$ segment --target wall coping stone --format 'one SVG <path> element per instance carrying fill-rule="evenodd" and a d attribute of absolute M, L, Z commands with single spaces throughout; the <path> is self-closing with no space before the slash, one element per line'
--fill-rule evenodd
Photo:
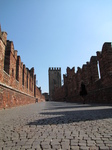
<path fill-rule="evenodd" d="M 37 97 L 35 97 L 23 92 L 13 88 L 12 87 L 7 85 L 0 82 L 0 85 L 11 90 L 12 90 L 21 94 L 23 94 L 30 97 L 35 98 Z"/>

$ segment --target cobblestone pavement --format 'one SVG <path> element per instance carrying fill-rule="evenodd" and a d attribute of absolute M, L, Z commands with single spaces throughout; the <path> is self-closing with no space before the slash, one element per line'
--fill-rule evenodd
<path fill-rule="evenodd" d="M 14 108 L 4 110 L 0 110 L 0 150 L 57 150 L 112 150 L 112 105 L 98 105 L 80 104 L 57 102 L 47 102 L 41 103 L 31 104 Z"/>

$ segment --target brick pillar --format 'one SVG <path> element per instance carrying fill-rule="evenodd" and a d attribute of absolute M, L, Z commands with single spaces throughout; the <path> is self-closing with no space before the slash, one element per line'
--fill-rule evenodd
<path fill-rule="evenodd" d="M 21 89 L 23 92 L 23 77 L 24 79 L 23 74 L 23 62 L 21 62 L 21 73 L 22 85 Z"/>
<path fill-rule="evenodd" d="M 25 89 L 27 89 L 27 70 L 25 66 L 25 73 L 24 78 L 25 76 L 24 83 Z"/>
<path fill-rule="evenodd" d="M 81 73 L 82 71 L 80 67 L 77 68 L 76 79 L 77 89 L 78 93 L 80 91 L 80 87 L 82 78 Z"/>
<path fill-rule="evenodd" d="M 29 95 L 30 85 L 30 75 L 28 67 L 27 69 L 27 92 Z"/>
<path fill-rule="evenodd" d="M 34 97 L 36 97 L 36 75 L 34 75 Z"/>
<path fill-rule="evenodd" d="M 93 83 L 99 79 L 98 71 L 97 62 L 97 56 L 92 56 L 90 60 L 90 63 L 91 75 L 90 79 L 91 77 L 91 83 Z"/>
<path fill-rule="evenodd" d="M 9 40 L 7 40 L 6 50 L 5 51 L 5 55 L 4 68 L 5 72 L 10 75 L 10 57 L 11 49 L 11 45 Z"/>
<path fill-rule="evenodd" d="M 64 82 L 65 94 L 65 99 L 68 95 L 68 88 L 67 79 L 67 75 L 63 75 Z"/>
<path fill-rule="evenodd" d="M 82 68 L 82 78 L 85 84 L 88 85 L 89 84 L 89 80 L 88 67 L 85 63 Z"/>
<path fill-rule="evenodd" d="M 23 74 L 22 85 L 25 86 L 25 65 L 23 65 Z"/>
<path fill-rule="evenodd" d="M 31 68 L 30 73 L 30 90 L 31 90 L 33 97 L 34 95 L 34 68 Z"/>
<path fill-rule="evenodd" d="M 4 71 L 3 73 L 4 68 L 4 64 L 5 54 L 5 49 L 7 42 L 7 33 L 5 32 L 1 32 L 1 25 L 0 28 L 0 82 L 3 82 L 3 77 Z"/>
<path fill-rule="evenodd" d="M 24 64 L 23 66 L 23 80 L 24 92 L 26 92 L 27 86 L 27 79 L 26 68 Z"/>
<path fill-rule="evenodd" d="M 92 85 L 91 80 L 91 73 L 90 62 L 87 62 L 87 66 L 88 78 L 88 84 L 87 88 L 89 89 L 87 89 L 88 91 L 91 90 Z"/>
<path fill-rule="evenodd" d="M 99 61 L 100 70 L 101 78 L 103 82 L 104 86 L 111 85 L 112 83 L 112 48 L 111 43 L 106 43 L 108 42 L 104 43 L 102 48 L 102 52 L 97 52 L 97 57 Z"/>
<path fill-rule="evenodd" d="M 16 78 L 19 83 L 19 90 L 22 90 L 22 71 L 21 60 L 20 56 L 17 56 L 17 60 L 16 69 Z"/>
<path fill-rule="evenodd" d="M 16 68 L 17 56 L 17 52 L 18 51 L 14 50 L 14 46 L 12 41 L 7 40 L 6 52 L 5 50 L 6 53 L 5 58 L 5 70 L 10 76 L 10 85 L 14 87 L 15 86 L 16 72 Z"/>

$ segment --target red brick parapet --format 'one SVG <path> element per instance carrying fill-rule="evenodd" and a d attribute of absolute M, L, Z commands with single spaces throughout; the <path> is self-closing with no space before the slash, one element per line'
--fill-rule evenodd
<path fill-rule="evenodd" d="M 19 93 L 29 96 L 29 98 L 33 97 L 34 98 L 42 96 L 41 92 L 41 90 L 39 94 L 39 92 L 37 92 L 36 88 L 38 89 L 38 87 L 36 87 L 36 79 L 36 75 L 34 75 L 34 70 L 33 66 L 31 69 L 26 68 L 25 63 L 24 65 L 22 61 L 21 63 L 21 59 L 20 56 L 17 56 L 17 50 L 14 49 L 14 45 L 12 41 L 7 40 L 7 33 L 1 31 L 1 25 L 0 28 L 0 85 L 5 88 L 5 93 L 7 93 L 6 90 L 6 89 L 11 92 L 13 96 L 13 92 L 12 92 L 9 90 L 13 90 L 15 94 L 16 91 L 16 94 L 14 95 L 21 94 Z M 1 96 L 0 98 L 5 104 L 4 97 L 5 95 L 3 94 L 4 95 L 0 95 Z M 12 106 L 15 104 L 9 104 L 9 102 L 8 103 L 7 106 Z M 24 102 L 21 103 L 24 104 L 28 102 L 26 101 Z M 1 107 L 3 106 L 3 103 L 0 103 Z M 44 98 L 43 98 L 42 101 L 46 99 Z M 10 100 L 9 100 L 11 103 L 11 97 Z M 16 96 L 16 99 L 18 102 L 17 98 Z M 8 93 L 9 95 L 11 94 L 9 93 Z M 19 96 L 22 97 L 24 96 Z M 41 97 L 40 100 L 41 102 Z M 2 98 L 3 96 L 3 100 Z M 6 100 L 8 101 L 8 99 Z"/>
<path fill-rule="evenodd" d="M 2 83 L 0 83 L 0 109 L 5 108 L 3 109 L 8 108 L 9 108 L 11 107 L 23 105 L 31 103 L 35 103 L 35 100 L 36 98 L 25 93 L 15 89 Z"/>
<path fill-rule="evenodd" d="M 85 84 L 88 92 L 88 96 L 87 94 L 86 99 L 87 102 L 102 103 L 112 103 L 112 61 L 112 43 L 107 42 L 105 43 L 104 43 L 102 47 L 102 51 L 97 52 L 97 56 L 92 56 L 90 59 L 90 61 L 83 65 L 82 68 L 80 68 L 78 67 L 76 74 L 74 66 L 71 70 L 68 66 L 67 69 L 67 74 L 65 75 L 63 75 L 64 81 L 64 85 L 60 88 L 56 88 L 54 94 L 54 100 L 57 101 L 64 101 L 81 102 L 81 98 L 79 94 L 80 90 L 80 85 L 82 80 Z"/>

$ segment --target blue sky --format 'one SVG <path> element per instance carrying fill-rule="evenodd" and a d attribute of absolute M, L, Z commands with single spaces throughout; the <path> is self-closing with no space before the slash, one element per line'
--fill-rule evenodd
<path fill-rule="evenodd" d="M 15 50 L 18 50 L 18 55 L 20 55 L 23 63 L 29 68 L 34 67 L 38 82 L 38 86 L 41 86 L 42 92 L 48 92 L 48 67 L 61 67 L 61 71 L 62 75 L 66 73 L 67 66 L 71 68 L 75 67 L 76 72 L 78 66 L 80 67 L 88 61 L 89 61 L 91 56 L 96 56 L 96 51 L 101 51 L 103 43 L 112 41 L 112 0 L 0 0 L 0 22 L 2 29 L 2 31 L 6 31 L 8 34 L 8 40 L 13 41 Z"/>

